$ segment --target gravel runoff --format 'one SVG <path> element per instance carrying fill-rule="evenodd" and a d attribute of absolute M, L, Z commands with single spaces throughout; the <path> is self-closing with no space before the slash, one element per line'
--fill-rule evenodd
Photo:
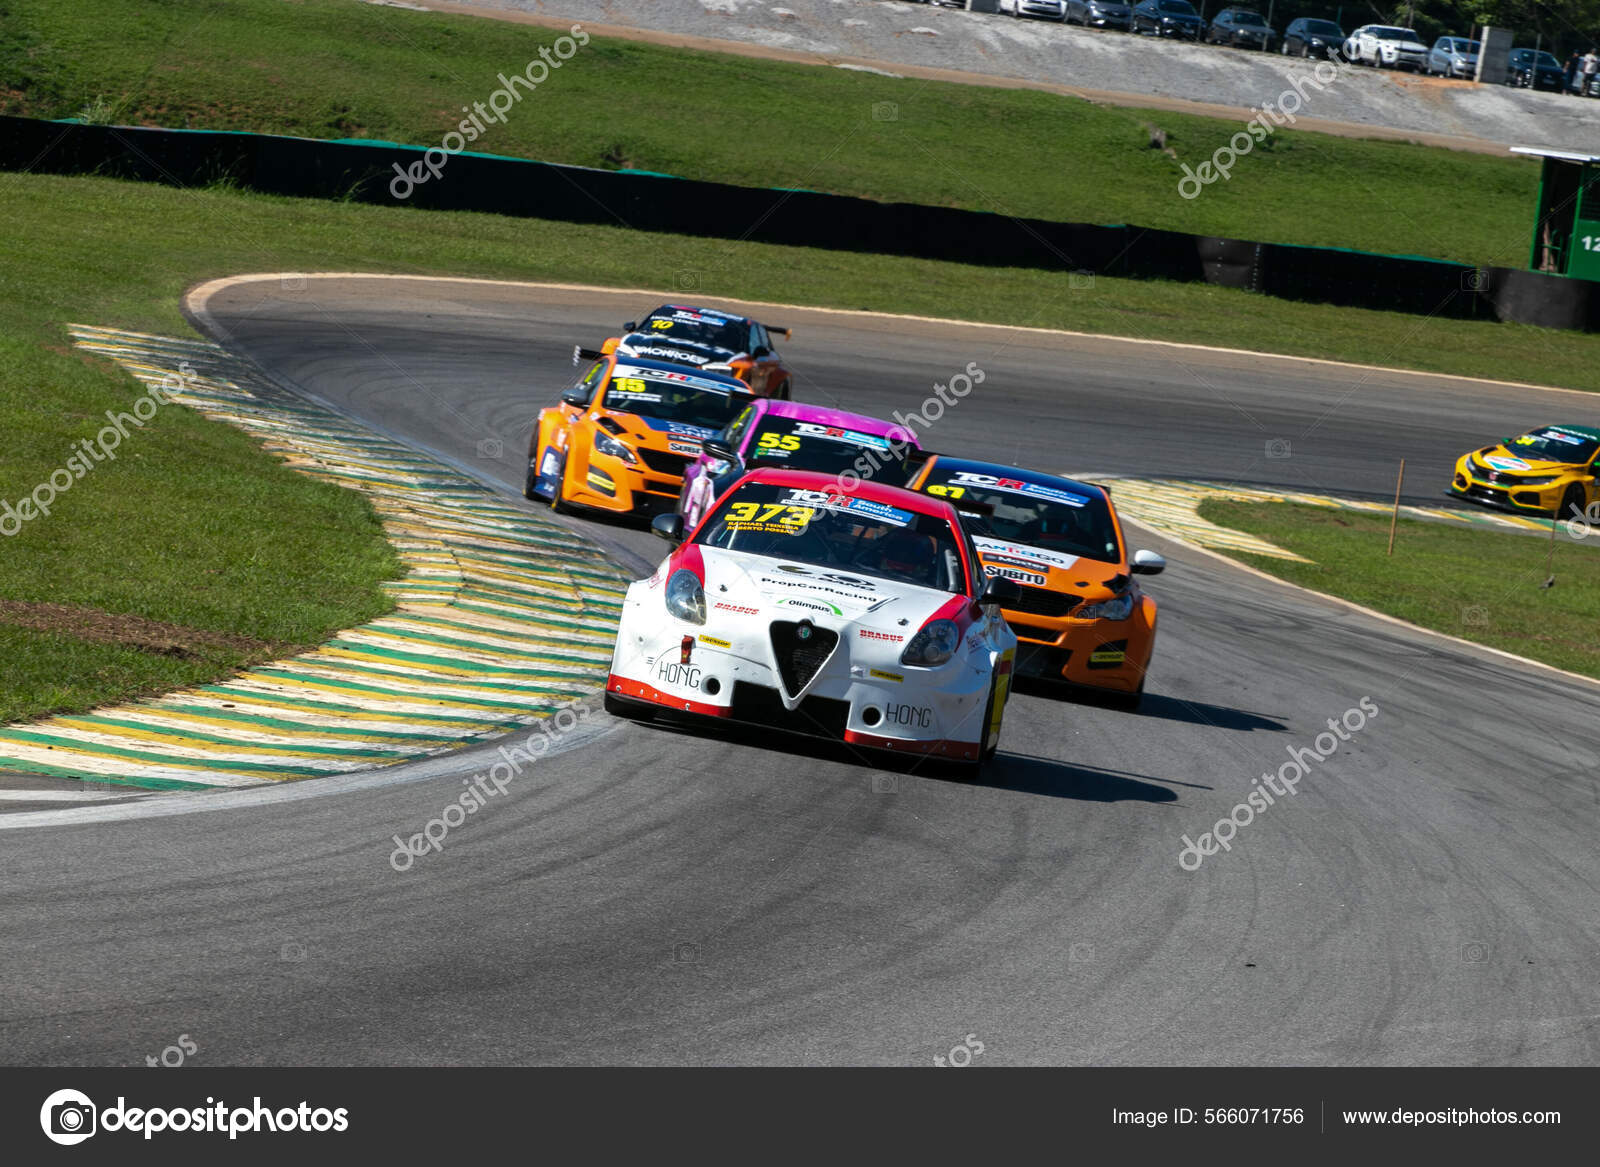
<path fill-rule="evenodd" d="M 783 7 L 752 0 L 513 0 L 454 0 L 453 10 L 497 11 L 621 26 L 653 32 L 742 42 L 771 50 L 878 62 L 889 71 L 897 66 L 942 69 L 1119 94 L 1246 108 L 1276 101 L 1287 90 L 1289 74 L 1305 72 L 1309 63 L 1272 53 L 1254 53 L 935 7 L 898 0 L 784 0 Z M 1346 66 L 1337 81 L 1319 92 L 1310 88 L 1299 117 L 1500 143 L 1549 146 L 1600 153 L 1600 101 Z M 419 6 L 442 8 L 446 5 L 420 0 Z"/>

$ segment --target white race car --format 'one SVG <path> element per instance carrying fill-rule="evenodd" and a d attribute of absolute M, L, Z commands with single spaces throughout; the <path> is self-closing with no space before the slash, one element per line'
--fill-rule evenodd
<path fill-rule="evenodd" d="M 718 498 L 715 508 L 685 541 L 681 515 L 657 515 L 653 530 L 678 545 L 652 576 L 629 585 L 604 698 L 607 712 L 635 719 L 666 711 L 751 723 L 843 741 L 864 748 L 945 759 L 974 773 L 997 749 L 1017 642 L 999 611 L 1021 591 L 1013 581 L 987 576 L 956 511 L 945 500 L 868 482 L 843 493 L 833 475 L 763 467 L 747 475 Z"/>

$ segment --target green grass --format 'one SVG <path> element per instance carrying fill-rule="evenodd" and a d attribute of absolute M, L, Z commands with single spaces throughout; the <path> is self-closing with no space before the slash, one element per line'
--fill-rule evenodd
<path fill-rule="evenodd" d="M 1337 246 L 1520 267 L 1526 254 L 1538 177 L 1537 162 L 1282 129 L 1240 161 L 1232 177 L 1189 202 L 1176 194 L 1181 162 L 1196 166 L 1241 129 L 1239 122 L 1105 106 L 1044 92 L 954 85 L 595 38 L 473 146 L 487 152 L 593 166 L 619 165 L 747 185 L 793 187 L 1069 221 L 1116 223 L 1278 242 Z M 500 73 L 522 69 L 558 32 L 486 19 L 418 13 L 346 0 L 101 0 L 89 5 L 54 0 L 0 0 L 0 112 L 183 127 L 279 132 L 317 137 L 369 137 L 432 146 L 462 118 L 461 106 L 490 99 Z M 1151 147 L 1150 124 L 1163 129 L 1176 158 Z M 898 113 L 893 121 L 872 115 L 885 102 Z"/>
<path fill-rule="evenodd" d="M 1412 520 L 1400 521 L 1393 558 L 1386 556 L 1390 520 L 1383 516 L 1283 503 L 1262 504 L 1207 500 L 1200 505 L 1202 517 L 1225 527 L 1258 535 L 1314 561 L 1308 564 L 1242 554 L 1235 557 L 1263 571 L 1317 591 L 1337 596 L 1422 626 L 1590 676 L 1600 677 L 1600 560 L 1595 539 L 1574 543 L 1563 535 L 1554 550 L 1555 587 L 1544 589 L 1550 543 L 1545 538 Z"/>

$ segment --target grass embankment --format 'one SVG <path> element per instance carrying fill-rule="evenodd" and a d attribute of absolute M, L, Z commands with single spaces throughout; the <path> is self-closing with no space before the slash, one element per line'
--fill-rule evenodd
<path fill-rule="evenodd" d="M 1177 196 L 1181 162 L 1196 167 L 1242 129 L 1233 121 L 1103 106 L 1049 93 L 940 83 L 595 38 L 472 146 L 487 152 L 592 166 L 623 166 L 748 185 L 790 187 L 1070 221 L 1116 223 L 1270 241 L 1423 255 L 1485 265 L 1522 264 L 1539 176 L 1536 162 L 1282 129 L 1240 160 L 1231 177 L 1190 201 Z M 180 127 L 276 132 L 326 138 L 365 137 L 432 146 L 462 118 L 461 106 L 488 100 L 502 74 L 523 69 L 558 32 L 484 19 L 422 13 L 346 0 L 103 0 L 88 6 L 49 0 L 0 0 L 0 112 Z M 1151 126 L 1164 130 L 1171 155 L 1152 146 Z M 1436 214 L 1442 192 L 1450 192 L 1448 217 Z"/>
<path fill-rule="evenodd" d="M 1241 554 L 1235 557 L 1263 571 L 1317 591 L 1340 597 L 1422 626 L 1590 676 L 1600 677 L 1600 643 L 1594 632 L 1600 625 L 1600 528 L 1587 541 L 1573 542 L 1562 531 L 1554 550 L 1555 587 L 1545 588 L 1549 540 L 1531 536 L 1402 519 L 1392 559 L 1386 553 L 1390 520 L 1383 516 L 1281 503 L 1257 504 L 1210 500 L 1200 506 L 1202 517 L 1226 527 L 1258 535 L 1314 561 L 1308 564 Z"/>

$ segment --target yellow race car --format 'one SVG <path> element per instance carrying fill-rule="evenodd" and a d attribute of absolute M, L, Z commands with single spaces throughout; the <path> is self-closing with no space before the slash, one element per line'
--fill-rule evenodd
<path fill-rule="evenodd" d="M 1596 457 L 1600 450 L 1600 428 L 1550 424 L 1462 456 L 1457 463 L 1449 494 L 1501 510 L 1568 518 L 1582 515 L 1588 506 L 1600 498 L 1596 482 Z"/>

